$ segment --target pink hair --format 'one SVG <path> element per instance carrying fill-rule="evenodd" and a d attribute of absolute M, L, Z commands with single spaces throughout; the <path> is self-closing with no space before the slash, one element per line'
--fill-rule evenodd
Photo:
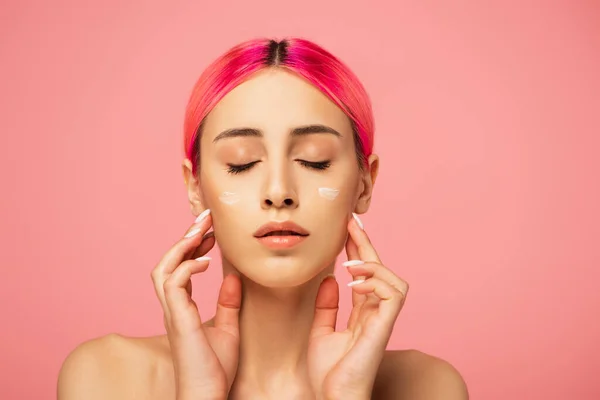
<path fill-rule="evenodd" d="M 264 68 L 273 67 L 285 68 L 301 76 L 330 98 L 335 104 L 347 114 L 353 125 L 359 159 L 362 166 L 372 151 L 373 145 L 374 124 L 371 105 L 368 95 L 363 86 L 353 72 L 337 58 L 327 51 L 314 43 L 302 38 L 290 38 L 279 42 L 267 39 L 255 39 L 238 44 L 217 59 L 202 73 L 194 87 L 186 109 L 184 128 L 184 152 L 193 164 L 193 172 L 196 173 L 199 147 L 199 136 L 204 119 L 218 102 L 235 87 L 247 80 L 256 72 Z"/>

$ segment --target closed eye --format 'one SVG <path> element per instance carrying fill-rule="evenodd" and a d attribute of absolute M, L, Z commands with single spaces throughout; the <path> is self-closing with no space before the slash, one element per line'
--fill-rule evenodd
<path fill-rule="evenodd" d="M 250 170 L 254 165 L 260 162 L 259 160 L 244 164 L 227 164 L 227 172 L 231 174 L 239 174 L 246 171 Z M 295 161 L 297 161 L 304 167 L 311 169 L 318 170 L 324 170 L 330 167 L 331 163 L 329 160 L 314 162 L 299 159 Z"/>
<path fill-rule="evenodd" d="M 324 170 L 330 167 L 331 163 L 329 160 L 322 161 L 318 162 L 312 162 L 304 160 L 297 160 L 302 166 L 313 169 L 320 170 Z"/>
<path fill-rule="evenodd" d="M 248 170 L 251 168 L 261 160 L 257 160 L 246 164 L 237 165 L 233 164 L 227 164 L 228 167 L 227 172 L 231 174 L 238 174 Z"/>

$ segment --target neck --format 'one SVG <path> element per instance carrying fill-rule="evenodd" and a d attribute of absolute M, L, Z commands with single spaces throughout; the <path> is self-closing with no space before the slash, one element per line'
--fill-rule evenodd
<path fill-rule="evenodd" d="M 308 381 L 306 365 L 306 357 L 309 333 L 313 320 L 316 295 L 322 279 L 333 270 L 333 264 L 312 280 L 300 286 L 289 288 L 270 288 L 262 286 L 242 276 L 242 305 L 240 313 L 240 350 L 236 381 L 264 392 L 275 392 L 300 382 Z M 227 260 L 222 261 L 227 271 L 233 268 L 227 265 Z"/>

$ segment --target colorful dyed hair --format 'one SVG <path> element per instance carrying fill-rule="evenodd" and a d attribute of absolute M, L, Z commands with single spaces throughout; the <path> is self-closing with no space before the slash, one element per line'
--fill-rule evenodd
<path fill-rule="evenodd" d="M 373 149 L 374 124 L 370 99 L 362 84 L 352 71 L 336 57 L 316 44 L 305 39 L 297 38 L 289 38 L 279 42 L 268 39 L 255 39 L 238 44 L 216 60 L 202 73 L 194 87 L 186 109 L 184 125 L 184 146 L 185 156 L 192 162 L 194 175 L 199 163 L 200 137 L 204 120 L 217 103 L 234 88 L 252 77 L 254 73 L 269 67 L 284 68 L 301 76 L 323 93 L 348 115 L 352 124 L 358 160 L 362 169 Z"/>

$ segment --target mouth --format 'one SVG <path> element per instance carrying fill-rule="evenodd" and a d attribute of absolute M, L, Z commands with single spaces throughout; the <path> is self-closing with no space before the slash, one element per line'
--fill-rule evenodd
<path fill-rule="evenodd" d="M 254 233 L 254 237 L 258 239 L 260 243 L 274 250 L 278 249 L 280 250 L 289 249 L 303 242 L 306 237 L 309 236 L 309 232 L 300 226 L 290 221 L 284 222 L 272 222 L 264 225 Z"/>
<path fill-rule="evenodd" d="M 259 238 L 275 236 L 279 237 L 292 236 L 297 236 L 304 237 L 309 236 L 309 232 L 302 227 L 290 221 L 283 222 L 271 222 L 266 224 L 261 227 L 254 233 L 254 237 Z"/>
<path fill-rule="evenodd" d="M 307 236 L 309 235 L 299 233 L 294 231 L 286 230 L 275 230 L 277 231 L 272 231 L 265 234 L 261 236 L 257 236 L 259 237 L 280 236 Z"/>

